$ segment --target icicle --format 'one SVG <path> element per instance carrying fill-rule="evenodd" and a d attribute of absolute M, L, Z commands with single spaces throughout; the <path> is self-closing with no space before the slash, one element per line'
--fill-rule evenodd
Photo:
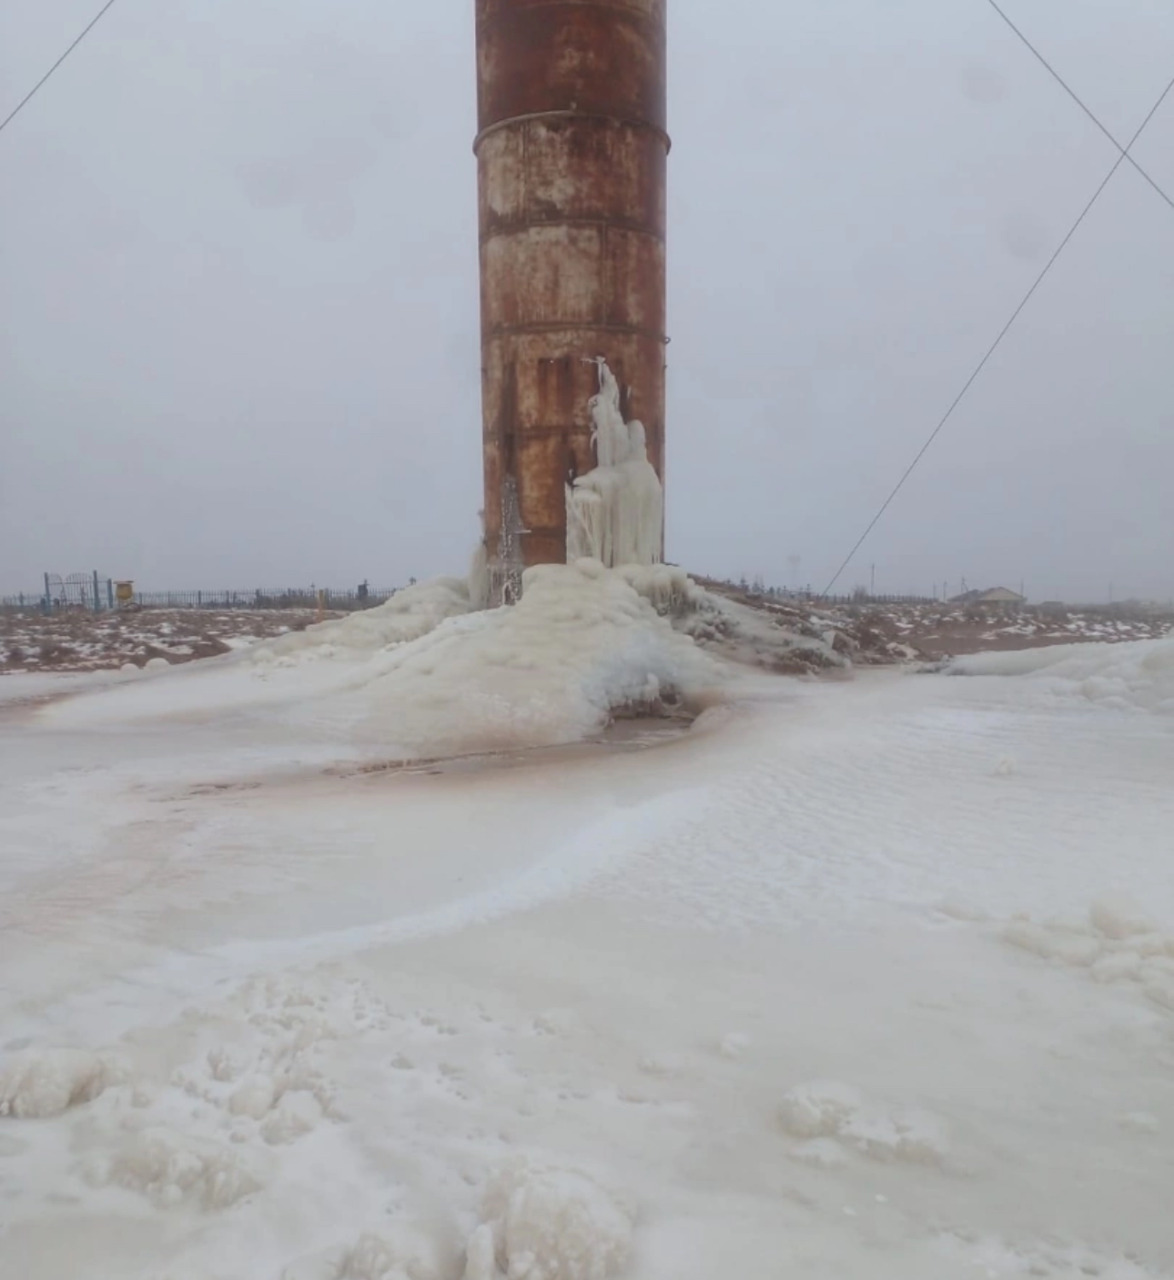
<path fill-rule="evenodd" d="M 627 425 L 628 441 L 627 459 L 620 466 L 619 499 L 616 504 L 617 530 L 614 564 L 648 565 L 660 562 L 663 519 L 663 488 L 647 456 L 646 433 L 643 424 L 636 419 Z"/>
<path fill-rule="evenodd" d="M 598 358 L 600 391 L 589 401 L 593 425 L 592 441 L 598 465 L 567 487 L 567 557 L 570 562 L 580 558 L 596 558 L 609 567 L 625 564 L 652 564 L 660 562 L 663 519 L 663 488 L 647 456 L 646 431 L 639 421 L 625 423 L 620 408 L 618 383 L 605 361 Z"/>
<path fill-rule="evenodd" d="M 484 530 L 484 512 L 479 513 L 482 529 L 482 536 L 473 554 L 467 580 L 469 596 L 474 610 L 481 610 L 489 607 L 492 589 L 487 542 Z"/>
<path fill-rule="evenodd" d="M 602 552 L 607 509 L 600 495 L 590 489 L 567 486 L 567 562 L 572 564 L 581 559 L 603 559 Z"/>

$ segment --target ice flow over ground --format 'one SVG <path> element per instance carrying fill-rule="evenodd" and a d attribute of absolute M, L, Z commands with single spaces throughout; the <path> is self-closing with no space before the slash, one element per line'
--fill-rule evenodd
<path fill-rule="evenodd" d="M 509 755 L 481 766 L 369 769 L 392 750 L 433 756 L 422 725 L 431 712 L 442 748 L 463 745 L 460 706 L 494 670 L 495 707 L 469 706 L 477 743 L 491 724 L 513 726 L 512 745 L 573 738 L 614 704 L 674 685 L 687 697 L 715 687 L 711 660 L 600 575 L 574 609 L 558 592 L 508 619 L 469 615 L 457 583 L 359 624 L 384 630 L 361 644 L 350 630 L 285 640 L 203 670 L 129 676 L 97 691 L 40 677 L 6 677 L 0 704 L 0 1276 L 5 1280 L 728 1280 L 1036 1276 L 1147 1280 L 1174 1275 L 1168 1203 L 1174 1130 L 1174 641 L 966 662 L 964 676 L 873 671 L 848 681 L 727 686 L 690 732 L 644 753 L 596 748 Z M 527 630 L 562 618 L 567 660 L 528 667 Z M 551 692 L 519 714 L 528 686 Z"/>

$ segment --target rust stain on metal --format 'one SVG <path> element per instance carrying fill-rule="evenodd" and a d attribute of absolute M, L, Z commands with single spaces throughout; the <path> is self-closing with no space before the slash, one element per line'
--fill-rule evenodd
<path fill-rule="evenodd" d="M 525 565 L 565 560 L 565 482 L 593 467 L 588 402 L 598 387 L 592 357 L 605 356 L 624 391 L 624 415 L 645 422 L 650 459 L 663 479 L 665 352 L 666 27 L 666 0 L 477 0 L 479 202 L 486 533 L 491 558 L 500 551 L 503 487 L 512 476 L 517 491 Z"/>

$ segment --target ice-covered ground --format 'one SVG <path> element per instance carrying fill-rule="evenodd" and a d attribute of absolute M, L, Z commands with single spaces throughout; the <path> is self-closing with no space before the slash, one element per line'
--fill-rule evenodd
<path fill-rule="evenodd" d="M 968 678 L 875 671 L 832 683 L 780 680 L 703 715 L 690 733 L 652 751 L 529 754 L 481 768 L 364 771 L 384 743 L 370 725 L 418 712 L 423 668 L 473 681 L 447 636 L 480 626 L 506 702 L 518 695 L 526 622 L 479 623 L 457 616 L 392 653 L 307 655 L 285 640 L 246 678 L 247 663 L 129 678 L 94 694 L 27 704 L 5 683 L 0 722 L 0 1269 L 3 1280 L 728 1280 L 1039 1276 L 1147 1280 L 1174 1275 L 1168 1205 L 1174 1106 L 1174 642 L 970 661 Z M 558 716 L 578 725 L 640 674 L 686 686 L 710 674 L 637 609 L 626 637 L 569 614 Z M 598 605 L 596 624 L 634 609 L 624 593 Z M 36 698 L 77 689 L 16 675 Z M 448 687 L 435 705 L 441 725 L 459 723 Z M 295 714 L 294 689 L 316 691 Z"/>

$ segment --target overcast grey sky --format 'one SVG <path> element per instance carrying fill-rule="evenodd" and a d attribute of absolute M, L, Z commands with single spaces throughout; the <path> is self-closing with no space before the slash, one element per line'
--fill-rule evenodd
<path fill-rule="evenodd" d="M 472 0 L 412 4 L 370 0 L 122 0 L 0 139 L 0 592 L 36 588 L 43 570 L 133 577 L 145 588 L 384 584 L 464 569 L 478 530 L 480 447 Z M 670 0 L 668 557 L 695 571 L 825 583 L 1114 161 L 1115 151 L 981 0 Z M 1024 582 L 1033 598 L 1174 597 L 1174 212 L 1123 166 L 969 397 L 842 580 L 893 591 Z M 1128 140 L 1174 72 L 1174 5 L 1167 0 L 1006 0 L 1004 5 L 1120 141 Z M 6 0 L 0 8 L 0 117 L 6 114 L 99 8 L 98 0 Z M 1174 195 L 1174 94 L 1135 148 L 1138 160 Z"/>

